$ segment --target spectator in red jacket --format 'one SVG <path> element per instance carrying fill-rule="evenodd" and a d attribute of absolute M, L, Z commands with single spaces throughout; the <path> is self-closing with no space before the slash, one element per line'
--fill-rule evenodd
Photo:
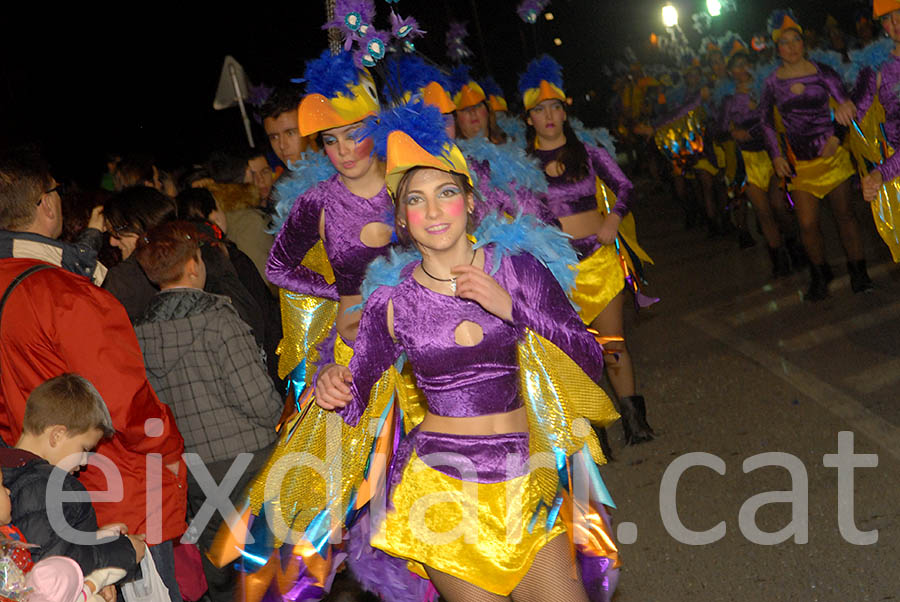
<path fill-rule="evenodd" d="M 116 435 L 100 443 L 95 451 L 115 464 L 119 478 L 109 478 L 94 463 L 81 473 L 80 480 L 88 491 L 112 492 L 93 502 L 100 524 L 124 521 L 130 533 L 146 535 L 154 559 L 174 601 L 180 602 L 172 556 L 172 541 L 185 531 L 186 469 L 182 462 L 183 442 L 169 407 L 161 403 L 148 382 L 138 341 L 124 308 L 111 294 L 95 285 L 79 271 L 70 271 L 72 251 L 56 239 L 62 230 L 61 202 L 49 169 L 38 157 L 20 154 L 0 157 L 0 234 L 12 243 L 0 245 L 0 296 L 23 271 L 42 263 L 56 266 L 29 275 L 11 293 L 0 312 L 0 435 L 7 444 L 15 443 L 21 434 L 27 397 L 38 384 L 63 373 L 76 372 L 89 379 L 107 402 Z"/>

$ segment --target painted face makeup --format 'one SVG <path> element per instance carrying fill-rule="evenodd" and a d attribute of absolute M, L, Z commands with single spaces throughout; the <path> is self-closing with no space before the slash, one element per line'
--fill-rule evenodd
<path fill-rule="evenodd" d="M 554 140 L 564 135 L 563 130 L 563 124 L 566 120 L 566 115 L 564 107 L 560 101 L 551 99 L 543 101 L 530 110 L 528 114 L 528 121 L 535 129 L 536 134 L 542 139 L 547 140 Z"/>
<path fill-rule="evenodd" d="M 459 243 L 465 237 L 467 222 L 467 211 L 470 200 L 455 178 L 448 173 L 440 170 L 427 168 L 418 170 L 410 177 L 407 188 L 400 201 L 404 203 L 406 220 L 410 236 L 420 247 L 435 251 L 446 250 Z"/>
<path fill-rule="evenodd" d="M 322 141 L 326 154 L 336 169 L 344 178 L 357 179 L 366 174 L 376 159 L 372 154 L 373 142 L 370 137 L 358 142 L 359 132 L 363 125 L 358 123 L 322 132 Z"/>

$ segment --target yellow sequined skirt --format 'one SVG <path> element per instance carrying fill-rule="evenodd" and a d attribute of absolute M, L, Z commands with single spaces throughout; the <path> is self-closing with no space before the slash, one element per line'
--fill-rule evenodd
<path fill-rule="evenodd" d="M 821 199 L 854 174 L 854 170 L 849 152 L 841 145 L 835 154 L 828 157 L 821 157 L 810 160 L 798 160 L 795 165 L 796 177 L 791 179 L 788 186 L 789 190 L 798 190 L 807 192 L 820 199 Z"/>
<path fill-rule="evenodd" d="M 701 170 L 706 172 L 714 176 L 719 173 L 719 169 L 711 163 L 709 159 L 705 158 L 702 158 L 693 166 L 695 170 Z"/>
<path fill-rule="evenodd" d="M 740 151 L 743 159 L 748 183 L 757 187 L 764 191 L 768 191 L 770 186 L 771 178 L 775 176 L 773 165 L 767 151 Z"/>
<path fill-rule="evenodd" d="M 546 509 L 541 510 L 532 527 L 533 509 L 539 505 L 540 489 L 531 485 L 532 475 L 526 474 L 507 481 L 484 483 L 459 480 L 429 466 L 413 451 L 409 461 L 403 470 L 402 479 L 391 494 L 392 509 L 388 511 L 380 527 L 373 532 L 371 545 L 395 556 L 409 560 L 409 569 L 425 577 L 423 565 L 456 577 L 497 595 L 507 596 L 527 573 L 538 551 L 552 539 L 567 530 L 559 517 L 548 531 L 546 527 Z"/>
<path fill-rule="evenodd" d="M 579 263 L 575 284 L 575 288 L 570 293 L 570 298 L 579 308 L 579 315 L 585 324 L 591 324 L 612 300 L 625 286 L 624 274 L 614 245 L 603 245 Z"/>

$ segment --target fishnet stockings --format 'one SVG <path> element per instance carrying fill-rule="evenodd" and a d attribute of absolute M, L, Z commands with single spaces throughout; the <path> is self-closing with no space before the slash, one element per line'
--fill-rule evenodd
<path fill-rule="evenodd" d="M 445 602 L 498 602 L 502 601 L 523 602 L 588 602 L 588 598 L 577 571 L 573 567 L 568 539 L 564 534 L 554 538 L 539 551 L 527 573 L 509 597 L 493 594 L 460 579 L 426 567 L 426 572 Z"/>

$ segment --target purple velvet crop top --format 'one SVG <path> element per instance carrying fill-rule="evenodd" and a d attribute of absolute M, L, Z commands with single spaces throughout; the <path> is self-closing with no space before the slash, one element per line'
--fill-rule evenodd
<path fill-rule="evenodd" d="M 858 119 L 862 120 L 877 95 L 885 111 L 884 129 L 887 141 L 895 151 L 900 151 L 900 96 L 897 91 L 900 86 L 900 57 L 891 54 L 889 58 L 883 63 L 878 71 L 868 68 L 861 71 L 854 93 L 854 98 L 858 111 Z M 886 159 L 882 165 L 877 168 L 881 173 L 884 181 L 888 182 L 900 176 L 900 152 L 895 152 L 892 156 Z M 880 88 L 878 84 L 879 72 L 881 77 Z"/>
<path fill-rule="evenodd" d="M 606 150 L 588 144 L 584 144 L 588 157 L 588 176 L 576 182 L 567 182 L 565 175 L 554 177 L 545 174 L 548 182 L 547 204 L 551 212 L 557 217 L 563 217 L 597 209 L 596 192 L 596 178 L 598 177 L 616 194 L 616 204 L 611 210 L 622 218 L 630 211 L 633 185 Z M 535 153 L 543 169 L 556 158 L 561 149 L 545 150 L 537 149 Z"/>
<path fill-rule="evenodd" d="M 724 99 L 720 111 L 720 118 L 719 129 L 724 132 L 729 132 L 733 128 L 746 130 L 751 137 L 750 141 L 742 142 L 737 140 L 737 145 L 741 150 L 751 152 L 766 151 L 766 143 L 762 120 L 762 114 L 760 108 L 754 101 L 749 93 L 737 93 Z"/>
<path fill-rule="evenodd" d="M 828 100 L 832 97 L 839 103 L 849 100 L 839 75 L 828 66 L 813 62 L 818 72 L 802 77 L 783 79 L 777 78 L 777 71 L 768 76 L 760 102 L 767 148 L 772 159 L 782 156 L 775 127 L 773 107 L 777 107 L 785 127 L 787 140 L 798 160 L 811 160 L 819 157 L 829 138 L 835 135 L 835 129 Z M 798 94 L 791 90 L 795 86 L 802 86 L 802 91 Z"/>
<path fill-rule="evenodd" d="M 569 356 L 597 383 L 602 379 L 602 349 L 584 327 L 561 288 L 548 270 L 529 254 L 503 258 L 494 277 L 513 299 L 513 323 L 508 323 L 487 312 L 475 302 L 436 293 L 416 282 L 411 274 L 418 262 L 410 263 L 402 272 L 403 280 L 395 287 L 382 286 L 366 301 L 351 363 L 353 400 L 338 411 L 349 425 L 356 425 L 368 402 L 371 388 L 405 350 L 418 384 L 425 395 L 430 413 L 443 416 L 466 417 L 511 411 L 522 406 L 518 380 L 517 339 L 529 328 L 552 342 Z M 478 324 L 483 330 L 483 340 L 471 348 L 455 343 L 454 330 L 465 319 Z M 395 342 L 387 330 L 387 306 L 389 301 L 393 304 Z M 492 265 L 492 247 L 487 245 L 485 255 L 485 267 Z"/>
<path fill-rule="evenodd" d="M 393 226 L 393 204 L 385 188 L 368 200 L 350 192 L 336 174 L 306 192 L 298 198 L 274 242 L 266 268 L 266 275 L 273 284 L 295 292 L 335 300 L 341 296 L 358 294 L 368 266 L 374 258 L 387 254 L 389 246 L 368 247 L 360 241 L 361 230 L 369 223 L 380 222 Z M 320 215 L 325 212 L 325 250 L 335 275 L 335 284 L 329 285 L 323 276 L 300 264 L 305 255 L 318 242 Z"/>

